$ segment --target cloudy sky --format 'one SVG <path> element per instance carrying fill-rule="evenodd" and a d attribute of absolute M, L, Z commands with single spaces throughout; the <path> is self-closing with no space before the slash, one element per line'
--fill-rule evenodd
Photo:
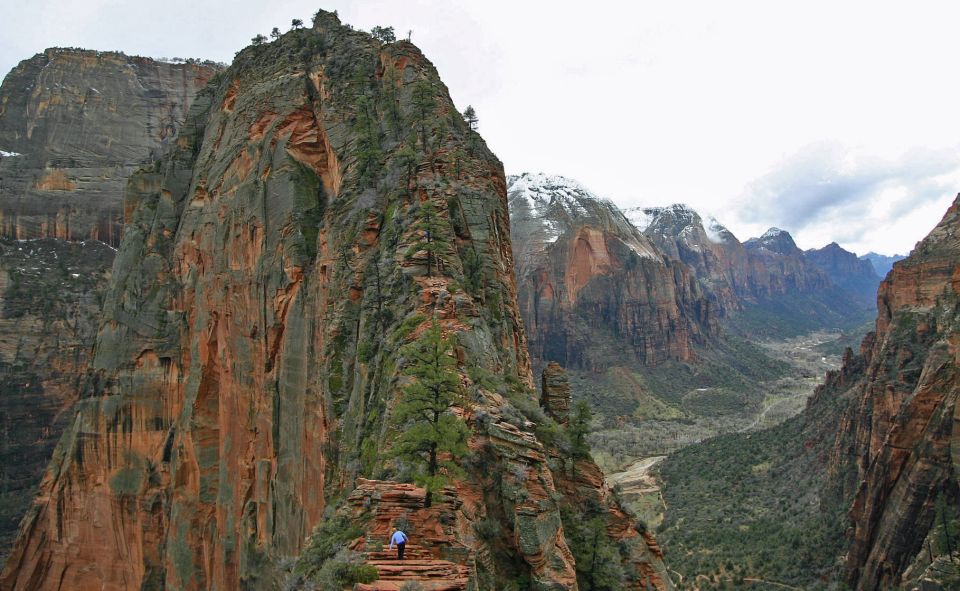
<path fill-rule="evenodd" d="M 293 0 L 29 0 L 0 0 L 0 69 L 7 72 L 16 62 L 50 46 L 76 46 L 160 57 L 202 57 L 226 62 L 255 35 L 300 18 L 307 22 L 316 8 L 337 9 L 342 20 L 360 28 L 392 24 L 402 36 L 408 32 L 437 66 L 457 105 L 477 108 L 481 132 L 510 172 L 539 171 L 570 176 L 622 205 L 660 205 L 682 201 L 719 218 L 743 240 L 774 225 L 790 231 L 804 249 L 835 241 L 856 252 L 905 253 L 934 226 L 960 188 L 960 81 L 955 41 L 960 5 L 954 2 L 819 1 L 693 2 L 552 1 L 328 0 L 324 2 Z"/>

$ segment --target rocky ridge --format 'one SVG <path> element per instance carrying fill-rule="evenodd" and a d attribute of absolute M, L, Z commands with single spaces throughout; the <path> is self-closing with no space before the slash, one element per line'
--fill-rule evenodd
<path fill-rule="evenodd" d="M 957 343 L 960 327 L 960 195 L 937 226 L 904 260 L 896 262 L 879 289 L 876 331 L 864 339 L 859 356 L 851 356 L 820 397 L 847 387 L 854 402 L 842 416 L 835 452 L 835 473 L 842 477 L 845 457 L 855 458 L 856 466 L 840 481 L 856 493 L 850 515 L 854 527 L 852 545 L 847 556 L 848 582 L 857 589 L 870 590 L 941 581 L 952 573 L 954 583 L 960 583 L 960 572 L 937 564 L 939 554 L 950 564 L 949 539 L 944 546 L 944 527 L 955 527 L 960 517 L 954 509 L 960 501 L 957 468 L 960 464 L 960 419 Z"/>
<path fill-rule="evenodd" d="M 581 459 L 569 477 L 562 452 L 518 408 L 534 416 L 531 368 L 516 299 L 503 167 L 459 116 L 430 62 L 409 42 L 382 44 L 320 11 L 312 28 L 292 31 L 273 43 L 244 50 L 218 83 L 199 93 L 170 153 L 129 180 L 124 205 L 127 223 L 104 308 L 104 317 L 75 414 L 54 455 L 0 582 L 2 589 L 147 589 L 262 588 L 271 578 L 274 559 L 298 554 L 326 511 L 349 512 L 351 491 L 364 490 L 365 478 L 391 469 L 363 450 L 384 449 L 392 435 L 387 418 L 398 390 L 399 345 L 417 338 L 433 316 L 459 342 L 456 353 L 462 382 L 472 401 L 462 411 L 473 432 L 467 479 L 457 484 L 454 539 L 476 556 L 477 568 L 466 575 L 484 588 L 508 577 L 524 577 L 534 589 L 575 589 L 578 574 L 570 509 L 589 498 L 611 544 L 620 543 L 629 588 L 670 588 L 656 542 L 619 509 L 590 460 Z M 440 247 L 424 252 L 417 229 L 436 210 Z M 495 545 L 474 533 L 484 519 L 503 529 Z"/>
<path fill-rule="evenodd" d="M 871 305 L 875 302 L 881 278 L 874 269 L 870 260 L 858 258 L 857 255 L 842 248 L 834 242 L 820 249 L 811 249 L 804 252 L 805 256 L 811 263 L 825 272 L 830 279 L 832 284 L 854 295 L 858 298 Z"/>

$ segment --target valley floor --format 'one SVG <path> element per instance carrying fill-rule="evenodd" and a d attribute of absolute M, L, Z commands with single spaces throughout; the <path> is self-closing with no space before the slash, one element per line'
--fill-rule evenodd
<path fill-rule="evenodd" d="M 851 339 L 851 335 L 817 331 L 797 338 L 759 343 L 766 354 L 791 366 L 784 376 L 759 384 L 762 401 L 750 414 L 695 419 L 679 427 L 663 420 L 630 424 L 628 431 L 638 442 L 632 453 L 618 454 L 625 446 L 610 446 L 609 441 L 624 441 L 612 428 L 594 433 L 594 447 L 607 470 L 607 481 L 647 526 L 656 529 L 674 580 L 680 588 L 713 589 L 728 588 L 781 589 L 813 588 L 834 589 L 835 558 L 842 551 L 843 505 L 824 495 L 820 470 L 812 470 L 803 458 L 802 425 L 795 419 L 828 370 L 838 369 L 841 358 L 838 342 Z"/>
<path fill-rule="evenodd" d="M 789 364 L 790 370 L 782 377 L 761 383 L 762 402 L 753 414 L 707 418 L 701 417 L 687 421 L 652 420 L 600 430 L 593 434 L 595 453 L 606 471 L 608 484 L 619 492 L 622 500 L 651 528 L 663 528 L 668 507 L 662 490 L 663 480 L 660 472 L 665 460 L 678 451 L 700 448 L 702 441 L 726 433 L 759 432 L 779 424 L 800 413 L 827 371 L 839 368 L 841 359 L 836 343 L 851 338 L 840 333 L 820 331 L 793 338 L 759 343 L 767 355 Z M 757 573 L 739 569 L 737 578 L 757 588 L 795 588 L 787 584 L 765 579 Z M 632 450 L 622 444 L 630 439 L 637 444 Z M 753 466 L 754 471 L 764 471 L 765 465 Z M 678 580 L 684 578 L 684 573 L 674 572 Z"/>

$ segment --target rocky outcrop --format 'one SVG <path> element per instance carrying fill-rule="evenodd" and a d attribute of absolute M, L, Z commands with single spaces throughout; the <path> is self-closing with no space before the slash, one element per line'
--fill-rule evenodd
<path fill-rule="evenodd" d="M 858 259 L 855 253 L 847 251 L 834 242 L 820 249 L 811 249 L 804 252 L 808 261 L 826 273 L 832 284 L 851 293 L 869 305 L 873 305 L 876 299 L 876 294 L 881 278 L 877 274 L 869 260 Z"/>
<path fill-rule="evenodd" d="M 127 221 L 104 308 L 104 319 L 74 417 L 60 442 L 0 580 L 2 589 L 262 589 L 263 570 L 280 557 L 296 555 L 334 500 L 370 484 L 360 479 L 386 469 L 377 451 L 386 449 L 394 434 L 388 419 L 400 390 L 403 344 L 418 338 L 433 318 L 457 341 L 457 371 L 471 402 L 459 411 L 472 429 L 467 477 L 455 485 L 454 524 L 442 534 L 473 551 L 483 589 L 520 577 L 541 590 L 576 589 L 576 564 L 568 542 L 552 457 L 558 451 L 514 405 L 534 404 L 533 379 L 516 297 L 505 180 L 501 164 L 460 117 L 431 63 L 409 42 L 383 44 L 320 11 L 312 28 L 293 31 L 271 43 L 244 49 L 218 82 L 199 93 L 170 153 L 130 179 L 124 203 Z M 645 541 L 629 554 L 633 582 L 670 585 L 645 573 L 664 569 L 649 540 L 629 533 L 629 521 L 610 504 L 610 534 Z M 481 520 L 491 520 L 503 533 L 487 542 L 472 534 Z M 601 479 L 590 485 L 603 497 Z M 597 468 L 583 460 L 583 473 Z"/>
<path fill-rule="evenodd" d="M 935 559 L 933 547 L 924 542 L 938 524 L 934 522 L 938 502 L 954 508 L 960 500 L 957 472 L 960 461 L 960 421 L 957 344 L 960 325 L 960 197 L 937 226 L 905 260 L 896 263 L 879 290 L 876 332 L 864 340 L 860 356 L 849 355 L 841 373 L 832 376 L 826 390 L 848 387 L 855 402 L 842 417 L 836 446 L 838 463 L 853 457 L 859 484 L 850 514 L 854 528 L 851 548 L 847 556 L 848 581 L 854 588 L 867 590 L 893 588 L 905 583 L 903 574 L 922 552 L 928 564 Z"/>
<path fill-rule="evenodd" d="M 704 344 L 718 332 L 715 304 L 685 265 L 663 256 L 649 239 L 636 230 L 615 205 L 590 193 L 587 189 L 568 179 L 527 173 L 510 179 L 509 188 L 514 256 L 517 262 L 518 298 L 527 331 L 531 354 L 538 367 L 553 360 L 570 369 L 597 371 L 619 364 L 634 363 L 651 366 L 670 360 L 694 360 L 696 344 Z"/>
<path fill-rule="evenodd" d="M 572 395 L 569 380 L 563 367 L 552 361 L 547 364 L 542 373 L 540 404 L 548 415 L 559 423 L 564 424 L 568 423 L 572 404 Z"/>
<path fill-rule="evenodd" d="M 0 236 L 19 239 L 52 238 L 71 240 L 99 240 L 114 246 L 119 246 L 123 224 L 122 196 L 128 177 L 166 146 L 174 143 L 197 91 L 221 68 L 213 63 L 168 63 L 116 53 L 52 48 L 23 61 L 8 74 L 0 87 L 0 152 L 13 155 L 0 158 Z"/>

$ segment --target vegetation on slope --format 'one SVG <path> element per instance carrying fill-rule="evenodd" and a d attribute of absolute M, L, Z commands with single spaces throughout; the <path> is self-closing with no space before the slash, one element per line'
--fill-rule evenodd
<path fill-rule="evenodd" d="M 752 433 L 724 435 L 674 453 L 659 468 L 663 483 L 662 493 L 667 507 L 665 522 L 658 528 L 658 537 L 674 571 L 683 577 L 680 587 L 707 589 L 740 588 L 751 582 L 770 581 L 808 589 L 839 589 L 840 559 L 846 547 L 847 509 L 850 502 L 832 485 L 825 468 L 835 431 L 825 428 L 830 419 L 839 416 L 844 400 L 821 397 L 814 408 L 771 429 Z"/>

